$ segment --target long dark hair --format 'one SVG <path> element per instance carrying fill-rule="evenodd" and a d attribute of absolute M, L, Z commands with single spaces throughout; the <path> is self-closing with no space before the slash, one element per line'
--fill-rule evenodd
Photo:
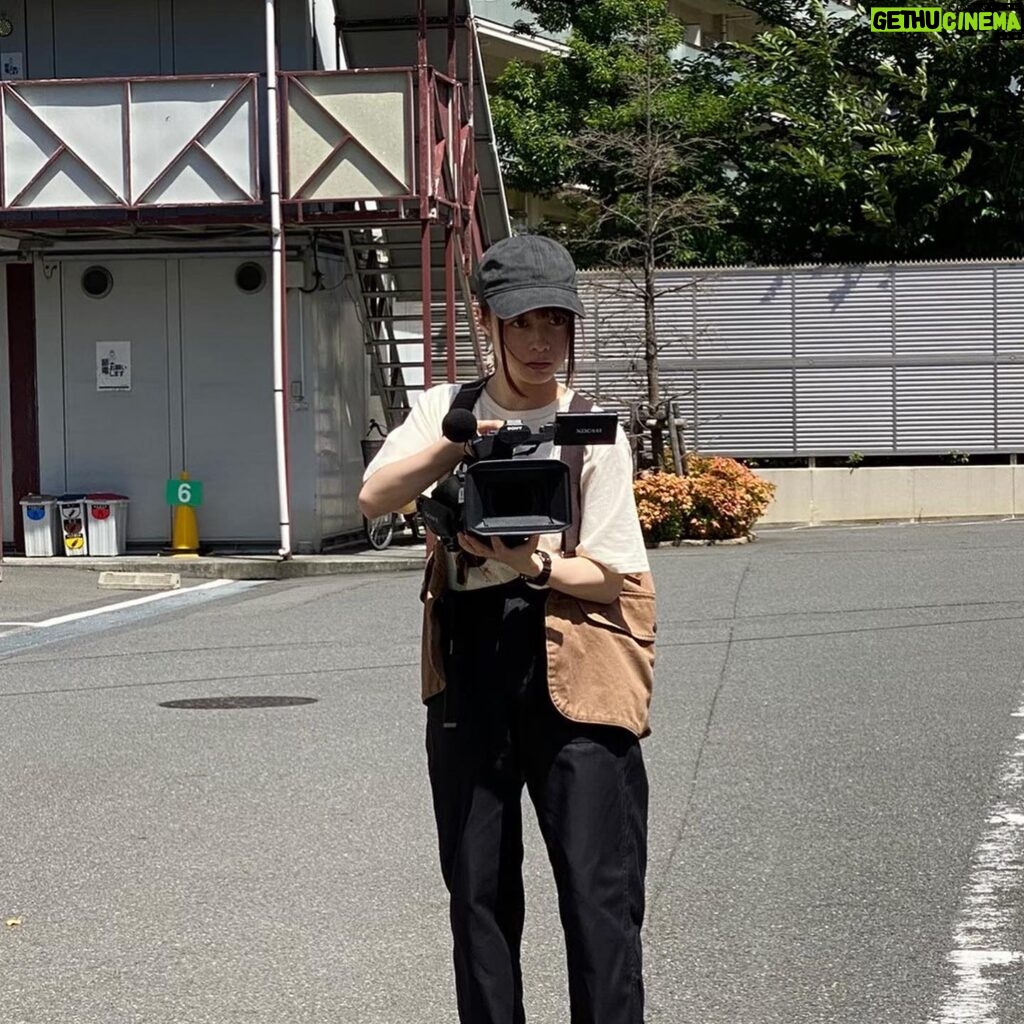
<path fill-rule="evenodd" d="M 570 310 L 562 310 L 569 316 L 568 329 L 568 338 L 565 367 L 566 371 L 566 386 L 571 388 L 572 380 L 575 370 L 575 349 L 577 316 Z M 501 353 L 501 367 L 506 381 L 512 391 L 521 396 L 525 397 L 523 392 L 517 386 L 509 373 L 504 332 L 505 328 L 505 321 L 498 317 L 498 340 Z M 481 318 L 492 315 L 490 310 L 482 300 L 479 304 L 479 310 Z"/>

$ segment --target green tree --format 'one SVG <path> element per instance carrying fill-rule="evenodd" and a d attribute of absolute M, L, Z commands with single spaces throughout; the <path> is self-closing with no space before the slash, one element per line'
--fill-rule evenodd
<path fill-rule="evenodd" d="M 1024 253 L 1024 110 L 1020 87 L 1024 76 L 1024 37 L 1015 32 L 872 33 L 865 4 L 852 15 L 828 16 L 819 4 L 786 0 L 746 0 L 745 6 L 774 27 L 748 47 L 725 45 L 701 72 L 717 94 L 732 96 L 739 106 L 728 150 L 738 164 L 735 231 L 758 262 L 1010 257 Z M 985 11 L 991 4 L 947 0 L 945 11 Z M 1008 5 L 1024 22 L 1024 4 L 1014 3 Z"/>
<path fill-rule="evenodd" d="M 715 148 L 730 106 L 701 82 L 693 89 L 687 69 L 670 58 L 682 37 L 682 25 L 669 14 L 664 0 L 591 0 L 579 4 L 556 0 L 520 0 L 518 5 L 545 30 L 570 31 L 567 57 L 550 56 L 538 66 L 512 62 L 500 77 L 491 95 L 492 110 L 506 184 L 527 193 L 568 198 L 577 215 L 568 226 L 547 226 L 568 233 L 581 266 L 606 265 L 630 238 L 643 248 L 642 231 L 633 213 L 654 176 L 652 201 L 665 200 L 678 219 L 665 212 L 660 221 L 665 230 L 658 260 L 684 264 L 730 243 L 727 234 L 719 230 L 723 205 L 727 205 L 727 170 Z M 717 217 L 699 216 L 696 211 L 714 206 Z M 688 209 L 681 197 L 694 198 Z M 622 216 L 609 216 L 614 207 Z"/>
<path fill-rule="evenodd" d="M 681 190 L 717 201 L 715 221 L 678 232 L 672 262 L 704 264 L 749 262 L 758 264 L 927 258 L 1020 256 L 1024 251 L 1024 35 L 1012 32 L 872 34 L 865 7 L 839 14 L 827 11 L 821 0 L 745 0 L 744 5 L 768 28 L 750 44 L 725 43 L 699 61 L 675 65 L 659 90 L 658 123 L 673 133 L 683 149 L 699 140 L 700 157 L 680 164 L 675 178 Z M 602 197 L 610 194 L 601 167 L 580 151 L 579 140 L 612 118 L 629 94 L 630 71 L 637 62 L 637 28 L 644 17 L 653 18 L 668 52 L 679 33 L 661 3 L 644 0 L 520 0 L 525 15 L 548 29 L 571 29 L 569 55 L 536 69 L 513 66 L 500 83 L 496 119 L 509 183 L 544 195 L 570 184 Z M 572 242 L 583 265 L 601 262 L 602 248 L 592 245 L 595 223 L 578 217 Z M 988 0 L 947 0 L 945 10 L 990 10 Z M 1024 23 L 1024 3 L 1010 4 Z"/>
<path fill-rule="evenodd" d="M 934 242 L 937 225 L 968 200 L 971 190 L 962 177 L 973 156 L 969 145 L 943 146 L 935 121 L 921 105 L 933 87 L 928 62 L 919 62 L 909 73 L 871 37 L 865 19 L 829 16 L 820 2 L 800 5 L 800 18 L 791 11 L 797 5 L 774 2 L 770 10 L 785 23 L 762 32 L 751 43 L 722 46 L 698 71 L 716 94 L 729 97 L 735 113 L 722 144 L 737 173 L 733 182 L 737 215 L 732 228 L 757 263 L 836 262 L 920 256 Z"/>
<path fill-rule="evenodd" d="M 957 34 L 939 33 L 925 35 L 915 47 L 908 36 L 876 35 L 874 41 L 881 51 L 884 71 L 895 106 L 922 121 L 934 124 L 940 151 L 949 158 L 968 150 L 973 156 L 958 179 L 965 189 L 960 199 L 943 210 L 928 245 L 928 255 L 938 258 L 973 258 L 1014 257 L 1024 254 L 1024 107 L 1020 88 L 1024 77 L 1024 37 L 1018 32 L 989 31 Z M 954 2 L 945 4 L 947 10 L 986 10 L 985 4 Z M 996 9 L 1009 5 L 1024 25 L 1024 4 L 996 5 Z M 930 87 L 922 90 L 915 83 L 919 77 L 926 77 Z"/>

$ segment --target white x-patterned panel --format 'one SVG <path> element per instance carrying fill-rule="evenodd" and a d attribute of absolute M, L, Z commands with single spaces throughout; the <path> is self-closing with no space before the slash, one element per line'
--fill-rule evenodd
<path fill-rule="evenodd" d="M 81 85 L 43 87 L 21 86 L 18 91 L 19 95 L 51 132 L 54 138 L 61 141 L 118 196 L 124 197 L 123 162 L 122 86 L 88 83 Z"/>
<path fill-rule="evenodd" d="M 59 205 L 91 205 L 124 202 L 122 86 L 90 83 L 81 85 L 35 87 L 23 85 L 5 95 L 4 125 L 6 160 L 5 203 L 21 206 L 42 206 L 54 201 Z"/>
<path fill-rule="evenodd" d="M 405 195 L 413 190 L 408 156 L 413 145 L 410 82 L 406 73 L 358 73 L 354 74 L 290 76 L 288 92 L 288 198 L 304 200 L 367 199 Z"/>
<path fill-rule="evenodd" d="M 12 83 L 3 85 L 3 206 L 9 208 L 76 208 L 102 206 L 181 205 L 258 201 L 255 79 L 251 75 L 203 79 L 125 80 L 52 84 Z"/>
<path fill-rule="evenodd" d="M 133 203 L 197 203 L 239 201 L 251 196 L 254 190 L 252 152 L 255 98 L 251 89 L 239 90 L 240 82 L 232 78 L 203 81 L 140 82 L 132 86 L 132 163 Z M 180 170 L 180 164 L 188 164 L 195 173 Z M 184 186 L 189 181 L 194 192 Z"/>

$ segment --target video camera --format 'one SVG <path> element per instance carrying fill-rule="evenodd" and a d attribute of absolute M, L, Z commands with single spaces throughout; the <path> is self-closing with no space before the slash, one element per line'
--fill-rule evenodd
<path fill-rule="evenodd" d="M 525 423 L 509 420 L 496 433 L 478 436 L 476 417 L 467 409 L 452 409 L 442 422 L 442 432 L 447 439 L 468 446 L 467 457 L 450 476 L 436 487 L 431 497 L 419 497 L 416 505 L 426 525 L 451 552 L 459 549 L 457 534 L 464 531 L 482 538 L 498 536 L 510 547 L 522 543 L 531 535 L 563 532 L 572 524 L 572 505 L 568 464 L 558 459 L 528 459 L 547 440 L 559 446 L 615 443 L 618 421 L 615 413 L 593 412 L 568 412 L 556 414 L 555 421 L 534 434 Z"/>

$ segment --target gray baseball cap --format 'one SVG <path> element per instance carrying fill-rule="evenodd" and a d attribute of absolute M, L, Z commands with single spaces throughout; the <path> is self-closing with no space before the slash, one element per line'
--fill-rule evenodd
<path fill-rule="evenodd" d="M 556 240 L 538 235 L 520 235 L 507 238 L 493 244 L 482 256 L 477 276 L 477 295 L 499 319 L 508 320 L 530 310 L 551 307 L 569 310 L 579 316 L 586 315 L 576 288 L 576 267 L 568 251 Z"/>

